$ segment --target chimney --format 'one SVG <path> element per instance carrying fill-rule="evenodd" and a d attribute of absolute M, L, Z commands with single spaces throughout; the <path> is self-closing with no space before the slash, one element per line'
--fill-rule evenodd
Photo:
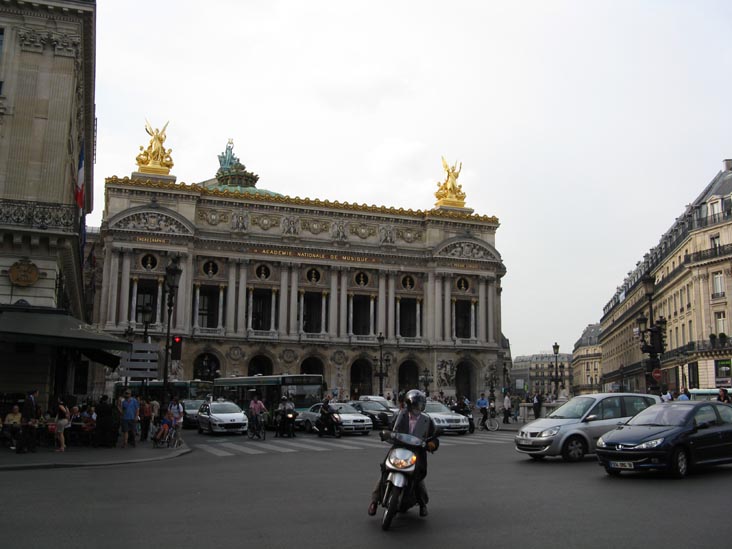
<path fill-rule="evenodd" d="M 726 171 L 732 171 L 732 159 L 726 159 L 723 162 L 725 172 Z"/>

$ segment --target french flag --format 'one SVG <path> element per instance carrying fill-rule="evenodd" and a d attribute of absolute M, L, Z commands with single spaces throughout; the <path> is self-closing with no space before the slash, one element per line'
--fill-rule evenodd
<path fill-rule="evenodd" d="M 79 156 L 77 179 L 75 193 L 75 199 L 77 204 L 80 209 L 83 209 L 84 205 L 84 144 L 82 143 Z"/>

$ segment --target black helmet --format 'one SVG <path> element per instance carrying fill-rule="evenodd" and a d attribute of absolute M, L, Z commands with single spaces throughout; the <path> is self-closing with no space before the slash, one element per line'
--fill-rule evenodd
<path fill-rule="evenodd" d="M 281 398 L 281 400 L 282 402 L 286 402 L 287 401 L 287 397 L 283 395 Z"/>
<path fill-rule="evenodd" d="M 407 392 L 404 399 L 405 405 L 406 403 L 407 410 L 411 412 L 415 410 L 420 412 L 424 411 L 426 403 L 426 398 L 425 394 L 421 391 L 414 389 Z"/>

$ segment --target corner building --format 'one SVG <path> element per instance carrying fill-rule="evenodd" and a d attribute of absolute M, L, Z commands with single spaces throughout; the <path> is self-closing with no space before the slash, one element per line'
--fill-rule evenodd
<path fill-rule="evenodd" d="M 215 178 L 198 184 L 178 184 L 173 175 L 138 171 L 130 177 L 106 179 L 106 206 L 98 244 L 103 250 L 101 289 L 96 297 L 95 314 L 100 328 L 118 335 L 130 327 L 142 333 L 142 307 L 150 304 L 155 312 L 148 332 L 163 350 L 167 315 L 164 275 L 170 256 L 180 255 L 183 272 L 171 324 L 171 334 L 183 336 L 182 361 L 174 374 L 183 379 L 212 379 L 219 376 L 311 373 L 322 374 L 330 392 L 349 397 L 379 393 L 379 359 L 381 350 L 388 375 L 383 380 L 384 393 L 428 385 L 430 391 L 465 394 L 473 399 L 489 385 L 488 380 L 509 353 L 501 333 L 501 279 L 506 271 L 495 245 L 497 218 L 477 215 L 464 206 L 464 194 L 449 173 L 433 210 L 419 211 L 288 197 L 256 187 L 259 177 L 245 169 L 233 154 L 233 145 L 229 141 Z M 378 334 L 385 336 L 380 349 Z"/>

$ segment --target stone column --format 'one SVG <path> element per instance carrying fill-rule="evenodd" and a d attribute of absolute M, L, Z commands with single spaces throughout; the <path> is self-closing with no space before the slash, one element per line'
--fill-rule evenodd
<path fill-rule="evenodd" d="M 227 262 L 228 268 L 228 284 L 226 292 L 226 333 L 231 335 L 235 334 L 236 293 L 236 274 L 237 265 L 236 260 L 231 259 Z"/>
<path fill-rule="evenodd" d="M 427 278 L 427 283 L 424 288 L 424 301 L 425 331 L 424 329 L 425 336 L 428 341 L 432 341 L 435 339 L 434 334 L 434 308 L 433 304 L 435 292 L 434 288 L 435 286 L 435 278 L 433 272 L 429 272 Z"/>
<path fill-rule="evenodd" d="M 375 296 L 370 294 L 369 299 L 370 308 L 369 313 L 369 335 L 373 336 L 374 334 L 375 307 Z"/>
<path fill-rule="evenodd" d="M 349 299 L 347 291 L 348 283 L 348 269 L 343 268 L 341 272 L 340 305 L 339 322 L 339 337 L 345 337 L 350 334 L 349 328 L 350 324 L 348 319 Z"/>
<path fill-rule="evenodd" d="M 442 319 L 442 274 L 435 274 L 435 294 L 433 314 L 434 316 L 434 341 L 438 342 L 443 340 Z"/>
<path fill-rule="evenodd" d="M 416 304 L 416 337 L 421 339 L 422 335 L 422 325 L 421 327 L 422 319 L 421 311 L 422 299 L 417 297 Z"/>
<path fill-rule="evenodd" d="M 349 293 L 348 296 L 348 334 L 349 336 L 353 335 L 353 294 Z"/>
<path fill-rule="evenodd" d="M 476 325 L 475 321 L 476 307 L 476 301 L 473 299 L 471 299 L 470 320 L 470 338 L 475 341 L 476 337 Z"/>
<path fill-rule="evenodd" d="M 304 333 L 304 292 L 302 288 L 299 292 L 299 309 L 297 333 L 300 334 Z"/>
<path fill-rule="evenodd" d="M 104 248 L 104 257 L 102 283 L 101 290 L 100 301 L 99 322 L 100 326 L 105 326 L 108 322 L 109 308 L 109 290 L 112 272 L 111 270 L 112 254 L 111 242 L 105 239 Z"/>
<path fill-rule="evenodd" d="M 118 299 L 119 301 L 118 290 L 119 264 L 119 251 L 112 250 L 111 255 L 111 265 L 109 273 L 109 302 L 107 322 L 108 329 L 116 327 L 117 309 Z"/>
<path fill-rule="evenodd" d="M 328 333 L 331 338 L 335 338 L 337 335 L 337 324 L 338 312 L 337 308 L 338 304 L 338 271 L 335 269 L 330 269 L 330 280 L 331 284 L 328 320 Z"/>
<path fill-rule="evenodd" d="M 401 337 L 401 299 L 398 295 L 396 298 L 396 305 L 395 309 L 396 319 L 396 337 Z"/>
<path fill-rule="evenodd" d="M 119 297 L 119 315 L 120 323 L 128 323 L 128 315 L 130 292 L 129 286 L 130 278 L 131 256 L 131 252 L 125 250 L 120 252 L 122 253 L 122 262 L 121 285 Z"/>
<path fill-rule="evenodd" d="M 247 318 L 247 330 L 250 331 L 253 329 L 252 326 L 253 301 L 253 291 L 254 291 L 253 287 L 248 287 L 248 295 Z"/>
<path fill-rule="evenodd" d="M 396 335 L 395 330 L 395 272 L 388 272 L 388 294 L 387 317 L 387 327 L 388 333 L 387 335 L 388 339 L 394 339 Z"/>
<path fill-rule="evenodd" d="M 292 268 L 290 290 L 290 304 L 289 327 L 289 334 L 294 335 L 299 333 L 297 323 L 298 325 L 298 286 L 299 264 L 293 264 Z"/>
<path fill-rule="evenodd" d="M 326 308 L 327 298 L 328 292 L 324 290 L 321 295 L 321 328 L 320 333 L 325 335 L 326 331 Z"/>
<path fill-rule="evenodd" d="M 161 324 L 161 312 L 164 306 L 163 299 L 163 292 L 164 278 L 160 276 L 157 280 L 157 294 L 155 316 L 155 325 L 160 326 Z"/>
<path fill-rule="evenodd" d="M 384 334 L 386 333 L 386 313 L 387 309 L 386 304 L 386 274 L 383 270 L 379 272 L 378 287 L 377 328 L 377 332 Z"/>
<path fill-rule="evenodd" d="M 224 296 L 224 291 L 225 287 L 222 283 L 219 287 L 218 313 L 217 326 L 218 331 L 223 329 L 223 318 Z"/>
<path fill-rule="evenodd" d="M 452 297 L 450 305 L 451 311 L 450 317 L 451 321 L 451 337 L 454 341 L 456 338 L 456 327 L 455 329 L 456 324 L 455 319 L 456 321 L 456 298 Z"/>
<path fill-rule="evenodd" d="M 194 285 L 194 297 L 193 320 L 193 327 L 194 331 L 197 331 L 199 327 L 199 317 L 200 295 L 200 284 L 196 282 Z"/>
<path fill-rule="evenodd" d="M 130 312 L 129 317 L 129 324 L 133 326 L 136 324 L 137 297 L 138 291 L 138 277 L 134 276 L 132 279 L 133 283 L 132 288 L 132 295 Z"/>
<path fill-rule="evenodd" d="M 488 295 L 488 343 L 495 343 L 495 322 L 494 318 L 495 314 L 494 308 L 495 304 L 495 285 L 494 280 L 489 280 L 488 283 L 487 293 Z"/>
<path fill-rule="evenodd" d="M 178 289 L 176 294 L 175 313 L 174 319 L 176 319 L 174 324 L 178 329 L 187 333 L 190 332 L 191 322 L 191 299 L 193 292 L 193 285 L 195 277 L 194 266 L 194 258 L 193 253 L 184 252 L 180 254 L 185 263 L 182 267 L 182 272 Z M 195 313 L 197 317 L 198 312 L 196 309 Z"/>
<path fill-rule="evenodd" d="M 289 266 L 283 263 L 280 267 L 280 290 L 279 313 L 279 317 L 278 330 L 280 337 L 284 336 L 289 332 L 287 331 L 288 325 L 287 319 L 288 295 L 288 286 Z"/>
<path fill-rule="evenodd" d="M 451 290 L 452 278 L 449 274 L 443 275 L 443 290 L 444 294 L 443 329 L 444 339 L 449 341 L 453 336 L 453 332 L 451 320 L 452 320 L 452 303 Z"/>
<path fill-rule="evenodd" d="M 273 287 L 271 298 L 271 309 L 270 316 L 271 314 L 270 323 L 270 331 L 272 332 L 276 331 L 276 327 L 275 323 L 276 319 L 275 312 L 276 314 L 277 289 Z"/>
<path fill-rule="evenodd" d="M 481 343 L 486 341 L 486 308 L 485 304 L 486 300 L 486 279 L 482 275 L 479 279 L 479 287 L 477 309 L 477 315 L 478 339 Z"/>
<path fill-rule="evenodd" d="M 247 306 L 246 308 L 247 297 L 246 293 L 248 261 L 242 260 L 238 267 L 239 269 L 239 284 L 237 292 L 237 301 L 238 305 L 237 314 L 237 332 L 241 334 L 246 333 L 246 314 Z"/>

